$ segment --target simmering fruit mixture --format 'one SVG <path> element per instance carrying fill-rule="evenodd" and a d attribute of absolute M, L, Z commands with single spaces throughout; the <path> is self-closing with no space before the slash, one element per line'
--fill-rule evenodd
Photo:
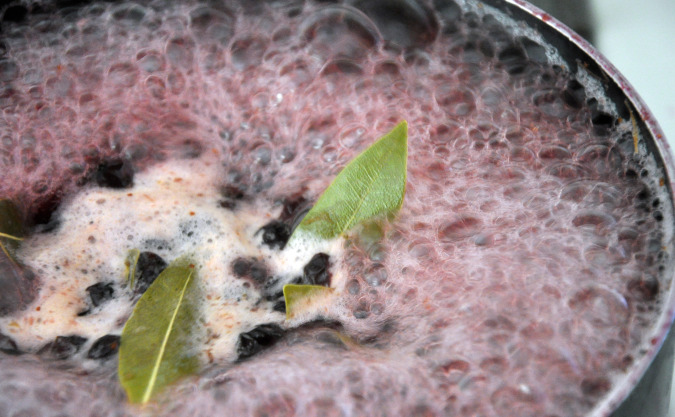
<path fill-rule="evenodd" d="M 582 416 L 590 414 L 649 348 L 670 284 L 672 209 L 661 171 L 632 126 L 602 93 L 602 82 L 580 66 L 566 64 L 538 34 L 485 5 L 462 0 L 246 1 L 146 2 L 17 2 L 3 10 L 0 38 L 0 198 L 16 205 L 25 224 L 25 236 L 14 256 L 19 267 L 0 252 L 0 415 L 5 416 L 213 416 Z M 187 254 L 193 257 L 203 294 L 202 315 L 193 325 L 205 330 L 198 343 L 202 370 L 163 389 L 146 407 L 130 405 L 117 377 L 119 337 L 135 303 L 167 265 Z M 408 181 L 404 205 L 396 218 L 382 228 L 369 225 L 332 243 L 287 248 L 289 234 L 343 166 L 403 119 L 409 122 Z M 336 290 L 309 316 L 287 321 L 281 287 L 290 281 L 330 286 Z M 138 250 L 134 286 L 128 284 L 130 250 Z"/>

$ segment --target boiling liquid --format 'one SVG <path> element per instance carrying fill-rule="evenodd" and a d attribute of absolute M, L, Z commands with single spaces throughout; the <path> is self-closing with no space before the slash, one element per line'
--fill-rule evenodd
<path fill-rule="evenodd" d="M 421 2 L 401 1 L 387 10 L 376 1 L 340 5 L 292 1 L 261 4 L 96 4 L 51 15 L 29 14 L 26 24 L 4 23 L 3 36 L 7 50 L 0 65 L 3 82 L 0 155 L 3 173 L 0 196 L 20 202 L 31 218 L 41 220 L 59 201 L 68 200 L 106 157 L 123 157 L 140 170 L 168 159 L 215 157 L 222 166 L 221 185 L 241 190 L 247 199 L 269 205 L 298 194 L 314 201 L 344 164 L 402 119 L 409 120 L 409 177 L 405 203 L 387 238 L 380 243 L 350 246 L 343 257 L 349 273 L 342 298 L 329 316 L 341 326 L 315 325 L 293 331 L 271 349 L 243 363 L 219 363 L 173 386 L 157 407 L 162 415 L 363 415 L 571 416 L 588 414 L 644 352 L 654 332 L 652 324 L 671 282 L 660 273 L 669 263 L 671 207 L 657 180 L 661 175 L 639 144 L 636 155 L 629 121 L 616 120 L 610 103 L 595 93 L 594 80 L 559 65 L 553 49 L 512 32 L 509 23 L 486 8 L 438 0 L 433 11 Z M 114 360 L 84 372 L 76 360 L 48 363 L 29 355 L 0 356 L 0 409 L 8 416 L 26 409 L 40 416 L 51 410 L 80 415 L 123 415 L 141 412 L 125 405 L 125 395 L 116 381 Z"/>

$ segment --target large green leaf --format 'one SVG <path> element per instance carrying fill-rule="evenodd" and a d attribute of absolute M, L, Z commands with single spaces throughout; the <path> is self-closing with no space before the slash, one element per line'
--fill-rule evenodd
<path fill-rule="evenodd" d="M 339 173 L 298 226 L 291 239 L 298 235 L 297 231 L 305 231 L 324 239 L 329 239 L 342 235 L 356 225 L 369 219 L 394 215 L 401 207 L 405 194 L 407 167 L 407 122 L 403 121 L 354 159 Z"/>
<path fill-rule="evenodd" d="M 134 403 L 147 403 L 151 397 L 165 386 L 184 376 L 198 372 L 200 364 L 198 358 L 197 344 L 201 341 L 202 326 L 198 322 L 199 308 L 201 298 L 195 267 L 182 260 L 173 263 L 162 272 L 139 300 L 124 328 L 121 337 L 119 359 L 119 378 L 128 395 L 129 400 Z"/>

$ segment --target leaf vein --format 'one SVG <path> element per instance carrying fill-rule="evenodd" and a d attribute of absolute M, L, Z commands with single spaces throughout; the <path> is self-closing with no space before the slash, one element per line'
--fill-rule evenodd
<path fill-rule="evenodd" d="M 185 293 L 193 274 L 192 270 L 191 270 L 181 291 L 179 299 L 173 312 L 172 317 L 169 323 L 156 360 L 152 372 L 148 385 L 142 399 L 142 403 L 148 402 L 152 394 L 162 360 L 165 354 L 166 347 L 168 343 L 168 340 L 173 330 L 173 326 L 183 301 Z"/>

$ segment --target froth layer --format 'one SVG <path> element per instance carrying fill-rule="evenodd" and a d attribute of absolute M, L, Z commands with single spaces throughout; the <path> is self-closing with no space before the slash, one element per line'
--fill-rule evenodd
<path fill-rule="evenodd" d="M 159 161 L 211 155 L 222 188 L 276 214 L 280 206 L 301 197 L 313 202 L 342 166 L 369 143 L 404 118 L 410 123 L 409 181 L 402 213 L 383 242 L 362 237 L 344 252 L 345 290 L 332 315 L 341 325 L 314 325 L 292 332 L 268 352 L 237 365 L 218 365 L 175 386 L 157 407 L 163 415 L 211 415 L 222 410 L 239 415 L 454 415 L 586 416 L 644 352 L 671 279 L 661 273 L 670 265 L 671 202 L 659 183 L 660 173 L 640 142 L 635 153 L 630 121 L 621 120 L 583 72 L 572 74 L 558 62 L 551 47 L 512 31 L 513 25 L 487 8 L 468 3 L 400 1 L 386 7 L 378 1 L 331 4 L 290 1 L 273 3 L 95 4 L 45 19 L 38 14 L 28 15 L 29 26 L 8 23 L 5 39 L 1 164 L 7 175 L 0 183 L 0 196 L 22 202 L 31 219 L 87 182 L 98 165 L 111 156 L 129 160 L 139 173 Z M 30 359 L 0 357 L 6 385 L 23 388 L 24 396 L 4 408 L 17 411 L 39 398 L 39 388 L 24 387 L 18 376 L 44 379 L 73 389 L 62 409 L 91 402 L 70 373 Z M 101 404 L 85 407 L 92 412 L 135 414 L 139 410 L 125 408 L 119 387 L 101 391 Z M 109 362 L 88 379 L 107 382 L 115 365 Z"/>

